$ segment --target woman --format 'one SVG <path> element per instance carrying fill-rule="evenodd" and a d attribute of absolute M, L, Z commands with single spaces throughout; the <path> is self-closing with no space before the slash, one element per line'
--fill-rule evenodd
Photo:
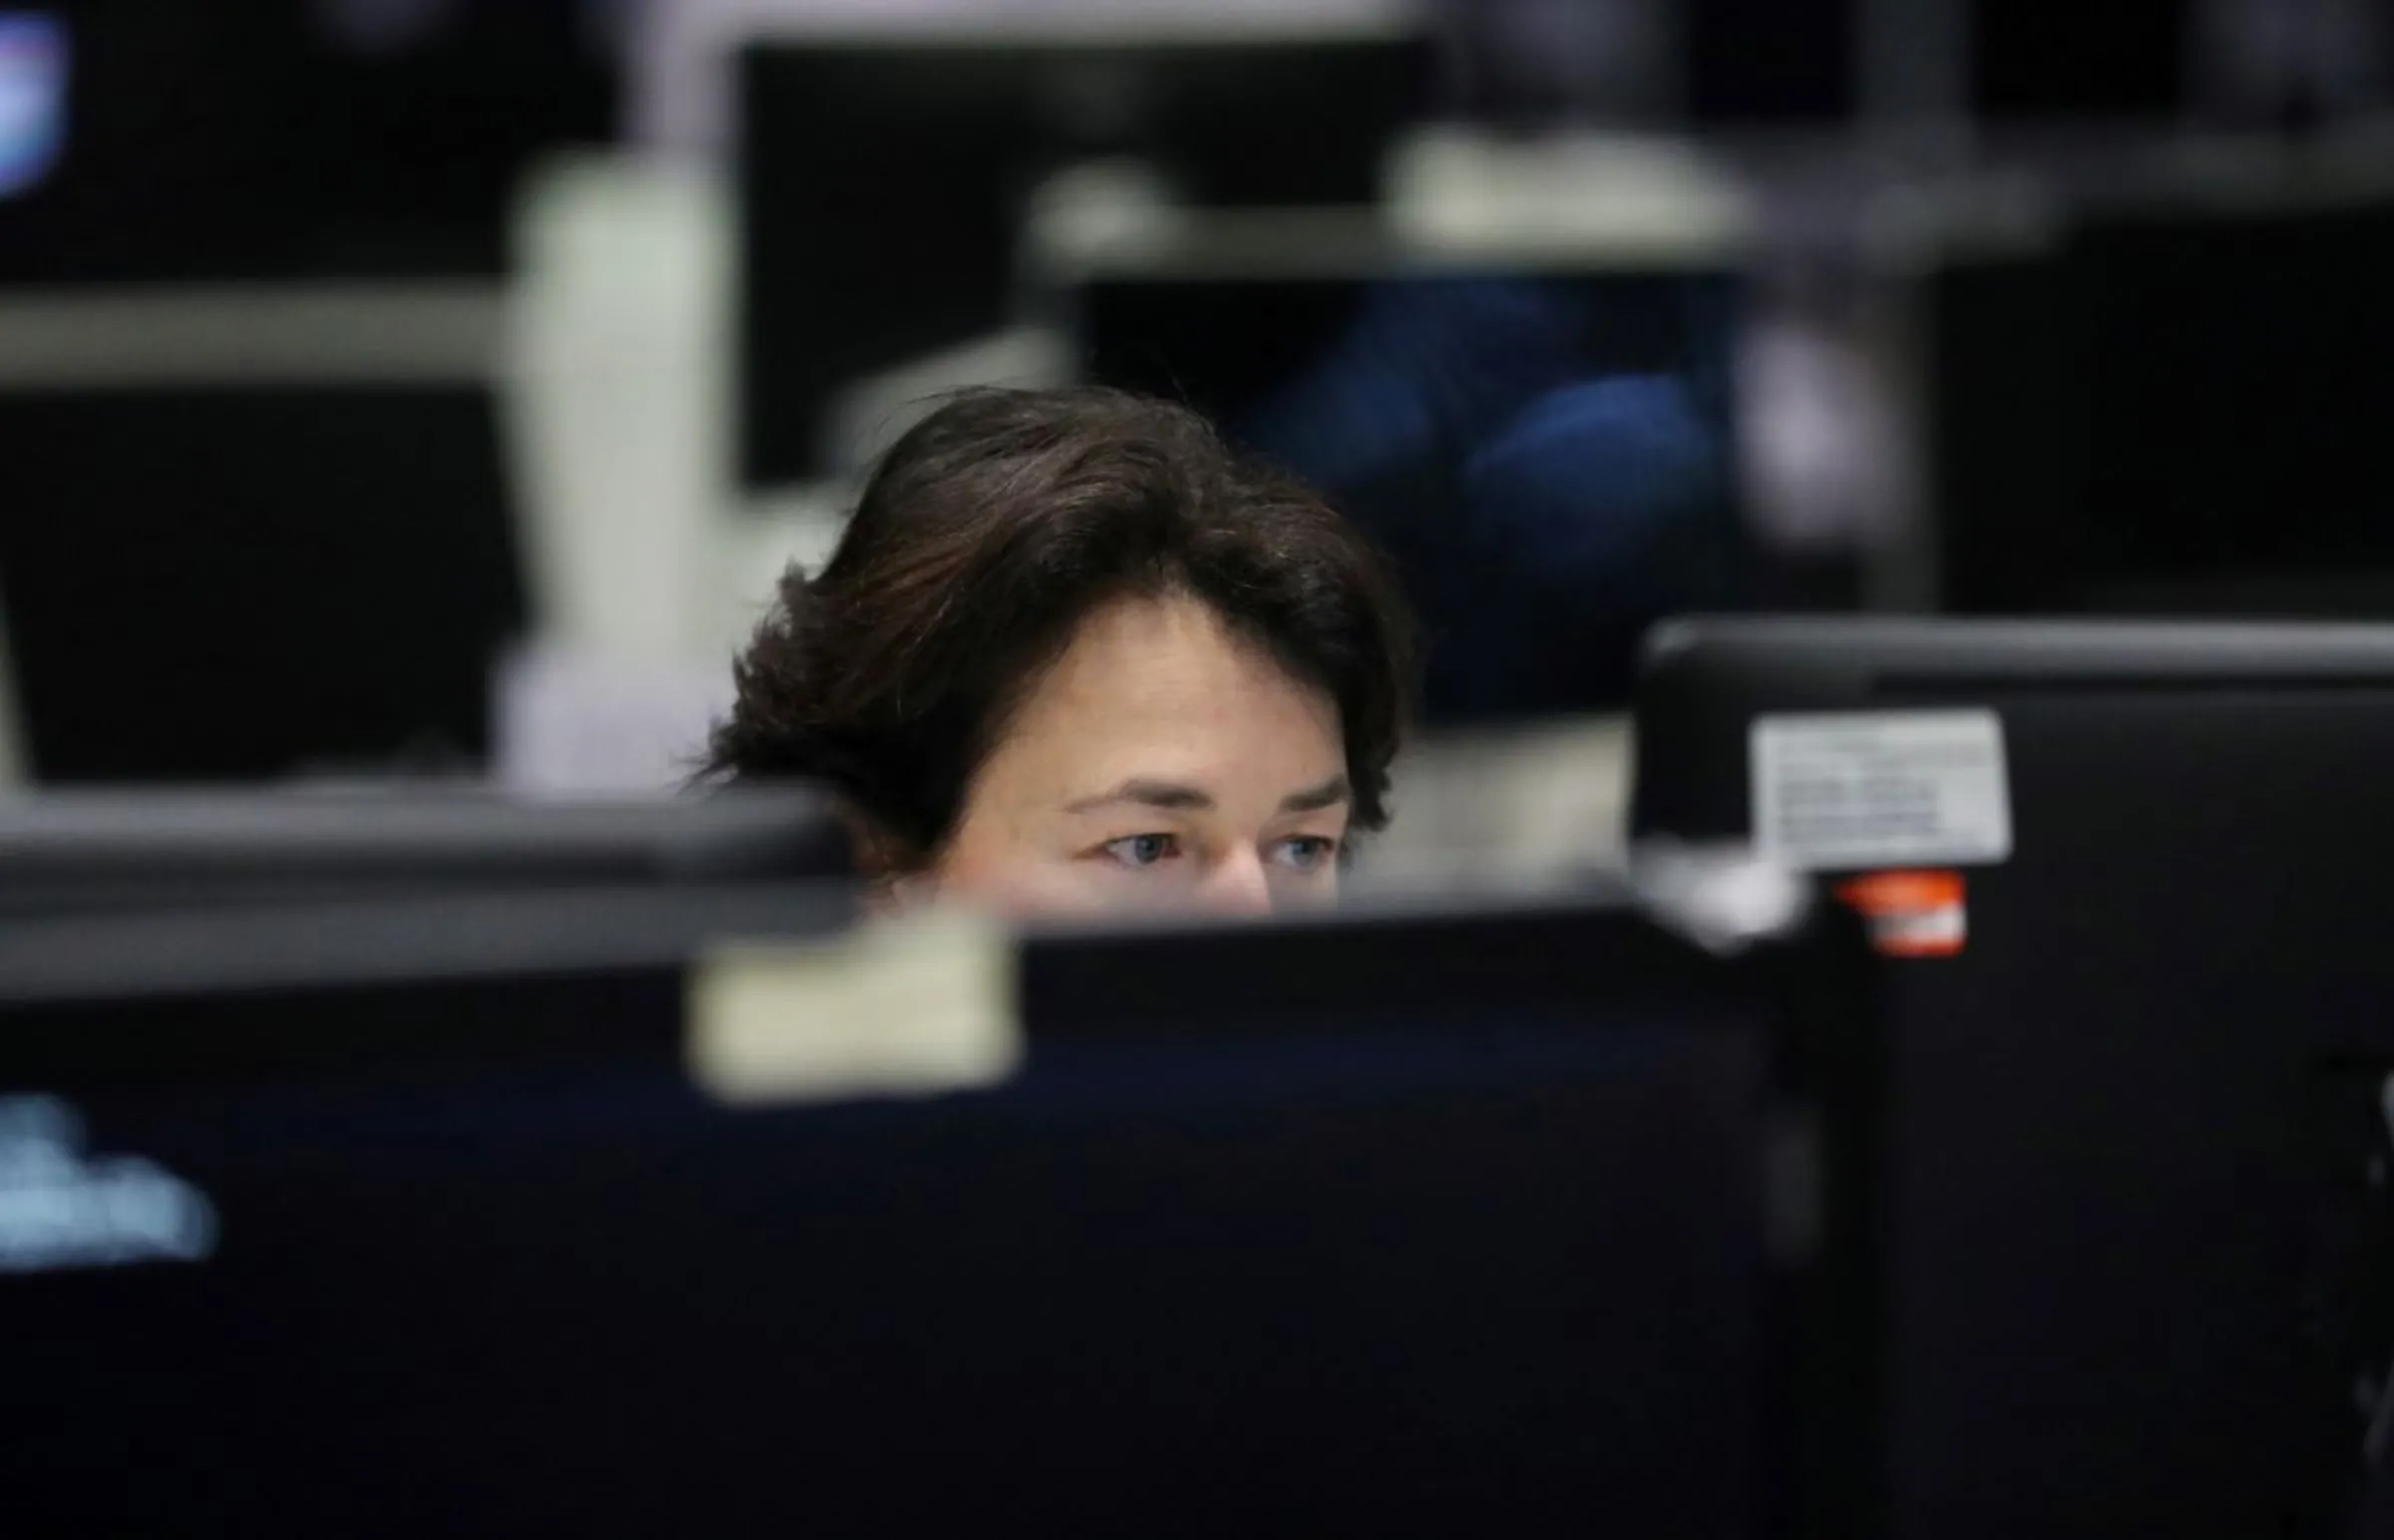
<path fill-rule="evenodd" d="M 1390 770 L 1406 721 L 1411 675 L 1410 622 L 1388 567 L 1362 536 L 1305 487 L 1235 458 L 1196 415 L 1170 404 L 1100 389 L 973 392 L 951 400 L 901 439 L 873 474 L 833 560 L 811 580 L 794 570 L 737 669 L 738 704 L 713 739 L 713 768 L 736 778 L 800 777 L 825 782 L 842 797 L 869 871 L 892 904 L 953 892 L 1018 912 L 1076 912 L 1138 904 L 1252 914 L 1333 899 L 1352 839 L 1387 823 Z"/>

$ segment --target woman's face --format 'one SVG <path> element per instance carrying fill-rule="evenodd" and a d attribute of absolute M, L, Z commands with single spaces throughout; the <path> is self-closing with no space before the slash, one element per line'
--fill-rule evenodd
<path fill-rule="evenodd" d="M 1124 599 L 1094 612 L 1034 687 L 975 780 L 953 840 L 925 880 L 937 889 L 980 899 L 1014 913 L 1069 914 L 1143 907 L 1254 915 L 1328 902 L 1336 895 L 1351 806 L 1340 715 L 1332 697 L 1291 677 L 1261 650 L 1229 632 L 1210 608 L 1193 598 Z"/>

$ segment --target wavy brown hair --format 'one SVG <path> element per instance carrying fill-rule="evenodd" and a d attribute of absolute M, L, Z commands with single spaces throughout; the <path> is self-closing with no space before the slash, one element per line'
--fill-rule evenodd
<path fill-rule="evenodd" d="M 1413 623 L 1390 566 L 1362 534 L 1305 485 L 1233 454 L 1199 415 L 1171 403 L 1099 387 L 978 391 L 953 397 L 895 443 L 871 476 L 835 555 L 816 577 L 789 571 L 776 603 L 736 665 L 737 705 L 712 736 L 709 771 L 733 779 L 802 778 L 830 785 L 909 861 L 929 860 L 953 833 L 974 776 L 1029 687 L 1092 610 L 1116 598 L 1184 594 L 1202 601 L 1296 677 L 1327 692 L 1340 708 L 1356 827 L 1385 827 L 1391 767 L 1408 723 L 1414 679 Z"/>

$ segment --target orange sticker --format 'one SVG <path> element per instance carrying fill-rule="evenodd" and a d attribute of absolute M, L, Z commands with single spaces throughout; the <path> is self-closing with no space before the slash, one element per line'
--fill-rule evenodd
<path fill-rule="evenodd" d="M 1959 872 L 1896 871 L 1853 878 L 1837 886 L 1837 897 L 1868 920 L 1875 946 L 1882 955 L 1897 958 L 1939 958 L 1960 955 L 1967 938 L 1965 881 Z"/>

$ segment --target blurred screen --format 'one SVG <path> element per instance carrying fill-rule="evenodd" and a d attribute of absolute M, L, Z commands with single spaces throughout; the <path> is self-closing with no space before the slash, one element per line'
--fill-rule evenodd
<path fill-rule="evenodd" d="M 794 43 L 828 38 L 999 42 L 1060 33 L 1101 34 L 1121 43 L 1169 36 L 1227 39 L 1406 25 L 1421 7 L 1416 0 L 649 0 L 638 6 L 628 63 L 630 134 L 644 147 L 700 156 L 721 155 L 735 142 L 738 107 L 733 59 L 751 41 Z"/>
<path fill-rule="evenodd" d="M 1688 0 L 1683 12 L 1689 117 L 1699 124 L 1840 126 L 1858 110 L 1858 0 Z"/>
<path fill-rule="evenodd" d="M 2119 0 L 2081 9 L 1978 1 L 1970 7 L 1972 100 L 1976 113 L 1993 120 L 2171 125 L 2194 117 L 2229 125 L 2293 127 L 2362 114 L 2384 101 L 2389 62 L 2388 40 L 2394 9 L 2386 0 Z"/>
<path fill-rule="evenodd" d="M 1431 96 L 1427 44 L 1401 32 L 1285 39 L 1269 35 L 1191 43 L 984 40 L 777 43 L 751 48 L 742 58 L 742 465 L 751 485 L 798 483 L 843 469 L 827 440 L 826 416 L 839 392 L 867 377 L 973 341 L 1015 321 L 1017 248 L 1028 199 L 1051 173 L 1093 159 L 1134 158 L 1156 169 L 1179 196 L 1203 205 L 1368 204 L 1378 195 L 1382 157 L 1393 135 L 1424 114 Z"/>
<path fill-rule="evenodd" d="M 2030 119 L 2117 118 L 2165 119 L 2176 114 L 2185 100 L 2190 0 L 2110 0 L 2087 8 L 1980 1 L 1971 7 L 1973 94 L 1977 110 L 1991 117 Z M 2291 0 L 2263 0 L 2274 7 Z"/>
<path fill-rule="evenodd" d="M 1755 593 L 1755 571 L 1738 496 L 1733 356 L 1742 308 L 1742 284 L 1724 273 L 1519 271 L 1381 277 L 1103 277 L 1079 293 L 1084 359 L 1095 379 L 1182 398 L 1216 419 L 1237 443 L 1322 487 L 1396 559 L 1428 630 L 1427 710 L 1446 724 L 1617 707 L 1625 701 L 1637 638 L 1653 619 L 1679 610 L 1741 606 Z"/>
<path fill-rule="evenodd" d="M 2054 252 L 1953 263 L 1928 293 L 1935 416 L 1931 452 L 1948 601 L 1978 611 L 2020 608 L 2379 609 L 2394 590 L 2394 471 L 2385 463 L 2383 429 L 2394 407 L 2394 204 L 2252 213 L 2160 209 L 2090 218 Z"/>
<path fill-rule="evenodd" d="M 58 13 L 0 12 L 0 282 L 489 273 L 502 270 L 506 209 L 518 178 L 541 155 L 570 144 L 604 141 L 613 126 L 613 65 L 581 0 L 263 0 L 236 6 L 182 0 L 113 0 Z"/>
<path fill-rule="evenodd" d="M 1856 111 L 1854 0 L 1437 0 L 1469 112 L 1476 117 L 1534 122 L 1548 120 L 1711 127 L 1836 126 Z"/>
<path fill-rule="evenodd" d="M 254 385 L 0 392 L 0 446 L 6 446 L 9 495 L 0 502 L 0 568 L 8 645 L 31 768 L 40 781 L 221 782 L 329 772 L 459 771 L 477 765 L 487 747 L 491 665 L 526 623 L 526 601 L 493 392 L 480 384 Z"/>
<path fill-rule="evenodd" d="M 1767 1037 L 1762 1010 L 1653 990 L 1642 1014 L 1145 1040 L 1127 1019 L 1114 1039 L 1038 1046 L 1014 1083 L 971 1096 L 733 1112 L 678 1079 L 583 1061 L 453 1082 L 194 1084 L 75 1097 L 1 1096 L 0 1302 L 19 1335 L 0 1446 L 14 1535 L 182 1528 L 249 1534 L 950 1532 L 1013 1518 L 1005 1533 L 1238 1533 L 1255 1527 L 1453 1534 L 1490 1521 L 1517 1532 L 1743 1532 L 1757 1520 L 1767 1273 L 1760 1245 Z M 309 1009 L 348 1026 L 337 999 L 199 1001 L 196 1017 Z M 603 1000 L 673 1019 L 671 985 Z"/>

